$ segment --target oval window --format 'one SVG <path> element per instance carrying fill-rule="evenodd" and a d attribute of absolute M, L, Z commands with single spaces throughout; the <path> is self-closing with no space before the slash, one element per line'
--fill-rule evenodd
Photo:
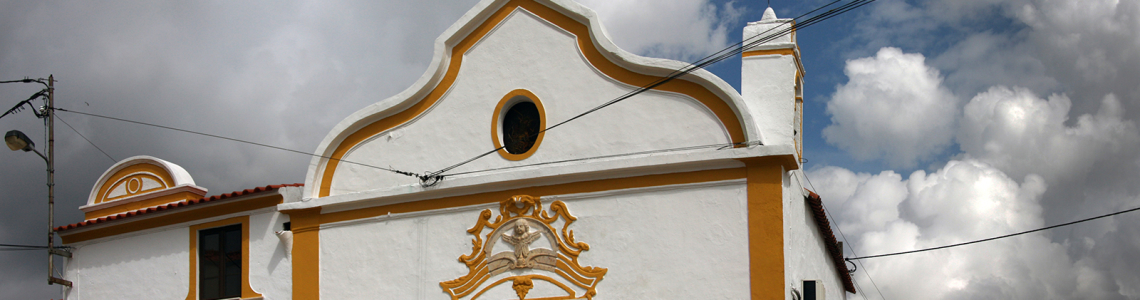
<path fill-rule="evenodd" d="M 541 115 L 535 103 L 527 101 L 523 101 L 515 104 L 510 107 L 503 117 L 502 126 L 502 135 L 505 150 L 509 153 L 514 154 L 523 154 L 530 150 L 535 144 L 542 129 Z"/>

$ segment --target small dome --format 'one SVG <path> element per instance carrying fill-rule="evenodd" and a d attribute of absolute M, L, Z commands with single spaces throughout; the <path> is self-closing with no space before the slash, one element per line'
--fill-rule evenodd
<path fill-rule="evenodd" d="M 765 21 L 774 20 L 777 18 L 775 14 L 773 9 L 769 6 L 764 12 L 761 21 Z"/>

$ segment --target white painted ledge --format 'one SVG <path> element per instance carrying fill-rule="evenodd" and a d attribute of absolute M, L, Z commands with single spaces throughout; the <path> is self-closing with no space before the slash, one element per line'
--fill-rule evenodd
<path fill-rule="evenodd" d="M 299 202 L 284 203 L 277 206 L 278 210 L 292 210 L 322 207 L 322 213 L 326 213 L 446 197 L 538 186 L 604 179 L 743 167 L 741 159 L 762 157 L 791 155 L 798 162 L 795 148 L 791 145 L 763 145 L 744 148 L 735 148 L 720 150 L 699 150 L 659 153 L 523 167 L 448 177 L 431 187 L 423 187 L 418 184 L 412 184 L 361 192 L 318 198 L 306 198 Z"/>

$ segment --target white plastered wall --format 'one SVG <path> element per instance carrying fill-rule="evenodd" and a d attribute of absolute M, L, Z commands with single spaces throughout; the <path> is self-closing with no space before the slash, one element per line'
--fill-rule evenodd
<path fill-rule="evenodd" d="M 804 198 L 806 193 L 803 186 L 804 178 L 801 169 L 784 173 L 783 206 L 784 214 L 784 248 L 786 295 L 790 298 L 793 288 L 802 294 L 802 280 L 821 280 L 825 289 L 826 299 L 846 299 L 846 294 L 839 276 L 833 265 L 830 255 L 826 248 L 825 240 L 814 221 L 813 213 Z"/>
<path fill-rule="evenodd" d="M 249 280 L 251 288 L 262 295 L 266 299 L 292 299 L 292 263 L 285 253 L 285 248 L 274 232 L 282 229 L 282 223 L 290 221 L 288 215 L 275 212 L 266 212 L 250 215 L 250 231 Z"/>
<path fill-rule="evenodd" d="M 503 96 L 514 89 L 526 89 L 534 93 L 545 108 L 547 126 L 564 120 L 637 88 L 619 82 L 598 71 L 582 56 L 573 35 L 519 8 L 466 53 L 456 81 L 442 99 L 417 119 L 381 134 L 355 147 L 343 159 L 350 161 L 417 172 L 440 169 L 494 149 L 491 130 L 494 109 Z M 454 170 L 458 172 L 643 151 L 728 143 L 727 132 L 713 113 L 701 103 L 688 96 L 652 90 L 547 132 L 534 155 L 524 161 L 509 161 L 494 153 Z M 341 163 L 337 168 L 330 195 L 358 192 L 401 185 L 418 183 L 417 179 L 355 164 Z"/>
<path fill-rule="evenodd" d="M 555 200 L 563 201 L 578 220 L 569 226 L 577 240 L 591 245 L 579 258 L 582 265 L 607 268 L 608 272 L 598 286 L 596 299 L 746 299 L 749 293 L 746 188 L 744 180 L 726 181 L 584 194 L 543 197 L 544 209 Z M 324 225 L 320 231 L 321 259 L 320 293 L 322 299 L 365 299 L 378 297 L 389 299 L 441 299 L 447 297 L 438 283 L 467 275 L 468 269 L 456 259 L 471 252 L 473 236 L 465 232 L 474 225 L 481 210 L 490 208 L 498 215 L 498 204 L 381 217 Z M 508 284 L 492 290 L 481 298 L 492 299 L 516 297 Z M 537 283 L 528 298 L 542 296 L 544 292 Z"/>
<path fill-rule="evenodd" d="M 67 299 L 81 300 L 108 299 L 185 299 L 188 292 L 188 230 L 184 227 L 169 229 L 138 235 L 78 246 L 73 252 L 73 258 L 66 263 L 64 278 L 72 281 L 75 287 L 71 289 L 63 288 L 67 292 Z"/>
<path fill-rule="evenodd" d="M 775 54 L 771 55 L 750 56 L 742 58 L 742 94 L 752 115 L 756 118 L 755 122 L 764 134 L 764 145 L 771 145 L 794 144 L 795 90 L 795 79 L 796 69 L 793 56 Z"/>
<path fill-rule="evenodd" d="M 67 299 L 81 300 L 102 299 L 185 299 L 188 293 L 189 273 L 189 226 L 239 216 L 234 214 L 204 220 L 89 242 L 76 243 L 72 258 L 66 262 L 64 278 L 73 281 L 75 288 L 64 289 Z M 288 216 L 267 209 L 250 215 L 249 278 L 251 288 L 267 299 L 292 299 L 291 264 L 274 232 L 281 229 L 281 223 L 288 221 Z"/>

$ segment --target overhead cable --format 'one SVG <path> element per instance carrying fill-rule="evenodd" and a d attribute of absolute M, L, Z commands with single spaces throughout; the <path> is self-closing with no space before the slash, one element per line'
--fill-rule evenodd
<path fill-rule="evenodd" d="M 446 176 L 453 176 L 470 175 L 470 173 L 476 173 L 514 169 L 533 167 L 540 165 L 555 164 L 591 160 L 612 159 L 612 157 L 616 157 L 653 154 L 670 152 L 687 151 L 691 151 L 691 149 L 714 148 L 721 149 L 744 145 L 751 145 L 748 143 L 720 143 L 718 144 L 713 144 L 697 146 L 681 147 L 662 149 L 654 149 L 654 151 L 646 151 L 627 153 L 581 157 L 578 159 L 573 159 L 557 161 L 526 164 L 512 165 L 508 167 L 461 172 L 451 173 Z"/>
<path fill-rule="evenodd" d="M 11 83 L 40 83 L 47 87 L 46 79 L 41 78 L 39 79 L 35 79 L 27 78 L 15 80 L 10 80 L 0 81 L 0 84 Z"/>
<path fill-rule="evenodd" d="M 335 161 L 388 171 L 397 174 L 421 178 L 419 174 L 395 169 L 382 167 L 325 156 L 318 155 L 302 151 L 276 146 L 233 138 L 200 132 L 178 128 L 131 120 L 71 110 L 56 107 L 55 110 L 101 118 L 142 125 L 160 128 L 226 140 L 253 145 L 306 155 L 309 156 L 315 156 Z"/>
<path fill-rule="evenodd" d="M 930 248 L 900 252 L 849 258 L 845 260 L 857 260 L 884 257 L 902 255 L 929 251 L 949 248 L 990 241 L 1036 232 L 1066 226 L 1108 217 L 1140 210 L 1140 207 L 1130 209 L 1093 217 L 1055 225 L 1045 227 L 1016 233 L 999 236 L 978 240 Z"/>
<path fill-rule="evenodd" d="M 71 129 L 95 148 L 103 154 L 112 161 L 112 163 L 118 162 L 111 156 L 106 152 L 95 144 L 89 139 L 60 117 L 56 114 L 52 116 L 54 116 L 66 125 L 67 127 Z"/>
<path fill-rule="evenodd" d="M 8 244 L 0 244 L 0 247 L 24 248 L 33 249 L 45 249 L 49 248 L 47 246 L 29 245 Z"/>

